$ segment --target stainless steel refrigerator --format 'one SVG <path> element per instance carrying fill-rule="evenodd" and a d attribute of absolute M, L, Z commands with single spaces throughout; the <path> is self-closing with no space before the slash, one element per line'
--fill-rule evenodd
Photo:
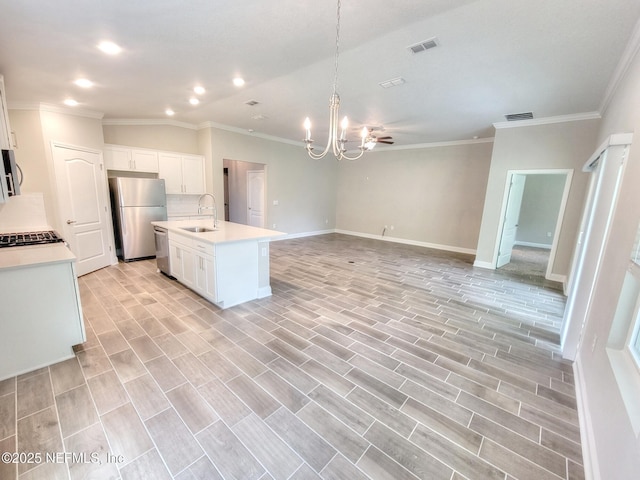
<path fill-rule="evenodd" d="M 117 255 L 124 261 L 128 261 L 154 257 L 156 253 L 153 227 L 151 221 L 167 221 L 165 181 L 160 179 L 121 177 L 115 177 L 109 179 L 115 239 Z"/>

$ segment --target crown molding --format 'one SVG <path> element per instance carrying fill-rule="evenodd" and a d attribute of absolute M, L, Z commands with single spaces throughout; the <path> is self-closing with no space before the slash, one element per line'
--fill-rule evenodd
<path fill-rule="evenodd" d="M 173 126 L 196 130 L 198 129 L 197 125 L 185 122 L 181 122 L 169 119 L 122 119 L 108 118 L 103 120 L 101 124 L 111 126 L 141 126 L 158 125 Z"/>
<path fill-rule="evenodd" d="M 432 148 L 447 147 L 468 145 L 488 143 L 494 143 L 494 137 L 485 137 L 487 138 L 470 139 L 427 143 L 396 146 L 385 146 L 378 150 L 373 149 L 373 152 L 379 151 L 380 152 L 384 151 L 384 152 L 396 150 L 406 150 L 419 149 Z"/>
<path fill-rule="evenodd" d="M 630 38 L 610 80 L 601 103 L 599 110 L 603 116 L 609 106 L 609 105 L 621 82 L 625 76 L 628 70 L 630 65 L 640 50 L 640 18 L 636 23 L 634 29 Z"/>
<path fill-rule="evenodd" d="M 214 128 L 239 134 L 268 140 L 291 145 L 304 147 L 305 143 L 301 141 L 296 141 L 266 134 L 264 134 L 250 130 L 230 126 L 209 121 L 198 124 L 198 129 Z"/>
<path fill-rule="evenodd" d="M 95 119 L 102 119 L 104 114 L 101 112 L 95 111 L 74 107 L 70 107 L 41 103 L 19 102 L 8 102 L 8 110 L 25 110 L 47 112 L 57 113 Z"/>
<path fill-rule="evenodd" d="M 533 126 L 553 124 L 577 121 L 600 119 L 602 115 L 598 112 L 584 112 L 586 113 L 581 113 L 539 118 L 535 118 L 530 120 L 510 121 L 499 122 L 493 123 L 494 128 L 498 129 L 515 128 Z"/>

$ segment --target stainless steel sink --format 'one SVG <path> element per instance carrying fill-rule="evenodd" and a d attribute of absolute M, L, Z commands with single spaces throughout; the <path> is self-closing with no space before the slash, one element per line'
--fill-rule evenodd
<path fill-rule="evenodd" d="M 197 233 L 212 232 L 217 230 L 217 229 L 205 227 L 194 226 L 192 227 L 179 227 L 182 229 L 190 232 Z"/>

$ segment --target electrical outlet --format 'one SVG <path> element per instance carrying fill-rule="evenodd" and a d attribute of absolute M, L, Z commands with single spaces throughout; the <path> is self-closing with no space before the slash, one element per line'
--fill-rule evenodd
<path fill-rule="evenodd" d="M 547 237 L 551 238 L 552 234 L 552 232 L 547 232 Z"/>
<path fill-rule="evenodd" d="M 395 227 L 393 226 L 395 225 L 391 225 L 390 227 L 390 231 L 391 229 L 393 231 Z"/>
<path fill-rule="evenodd" d="M 273 229 L 276 229 L 277 228 L 277 224 L 275 223 L 273 223 L 272 226 Z"/>

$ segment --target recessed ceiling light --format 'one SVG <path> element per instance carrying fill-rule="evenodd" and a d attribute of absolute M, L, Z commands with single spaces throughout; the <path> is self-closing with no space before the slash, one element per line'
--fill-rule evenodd
<path fill-rule="evenodd" d="M 110 41 L 103 41 L 98 44 L 98 48 L 103 52 L 109 55 L 115 55 L 119 54 L 122 50 L 122 48 L 116 44 Z"/>
<path fill-rule="evenodd" d="M 76 85 L 83 88 L 89 88 L 93 86 L 93 82 L 88 79 L 84 78 L 80 78 L 74 81 L 75 86 Z"/>
<path fill-rule="evenodd" d="M 198 105 L 200 103 L 199 99 L 193 97 L 189 99 L 189 103 L 192 105 Z"/>
<path fill-rule="evenodd" d="M 73 107 L 78 105 L 78 102 L 74 100 L 69 98 L 64 100 L 64 104 L 68 106 L 72 106 Z"/>
<path fill-rule="evenodd" d="M 193 90 L 196 94 L 201 95 L 205 93 L 206 91 L 204 87 L 200 86 L 195 86 Z"/>
<path fill-rule="evenodd" d="M 171 108 L 168 108 L 165 110 L 165 114 L 169 116 L 173 116 L 175 113 Z"/>
<path fill-rule="evenodd" d="M 245 83 L 244 79 L 240 77 L 237 77 L 233 79 L 233 84 L 238 87 L 240 87 L 244 85 Z"/>

